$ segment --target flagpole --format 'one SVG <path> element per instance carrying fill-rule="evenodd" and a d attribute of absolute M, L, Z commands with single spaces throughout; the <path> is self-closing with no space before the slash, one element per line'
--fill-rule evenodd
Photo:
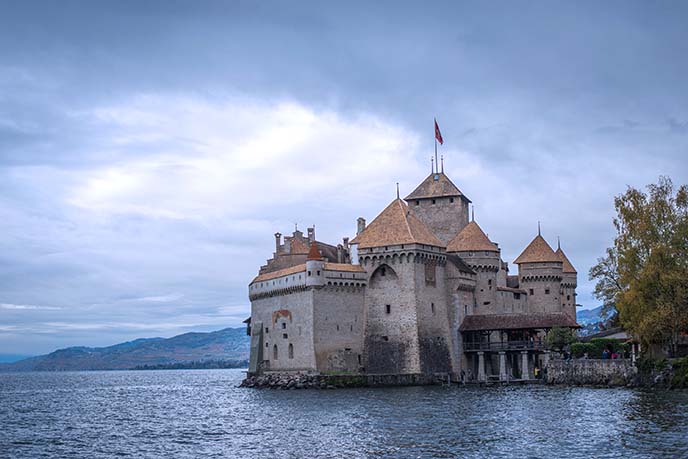
<path fill-rule="evenodd" d="M 433 129 L 434 139 L 435 159 L 435 169 L 436 169 L 435 173 L 437 173 L 438 168 L 438 164 L 437 145 L 436 124 L 436 119 L 434 119 L 434 124 Z"/>

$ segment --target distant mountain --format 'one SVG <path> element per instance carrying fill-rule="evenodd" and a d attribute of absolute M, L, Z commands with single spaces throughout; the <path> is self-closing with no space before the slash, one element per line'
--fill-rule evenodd
<path fill-rule="evenodd" d="M 187 363 L 197 366 L 203 362 L 241 362 L 248 359 L 251 339 L 246 334 L 246 328 L 227 328 L 219 331 L 204 333 L 187 333 L 169 338 L 145 338 L 100 348 L 72 347 L 58 350 L 46 355 L 37 356 L 11 363 L 0 363 L 0 371 L 62 371 L 85 370 L 107 370 L 141 368 L 156 368 Z"/>
<path fill-rule="evenodd" d="M 576 316 L 577 322 L 581 325 L 587 325 L 597 323 L 607 319 L 606 315 L 603 319 L 602 314 L 603 305 L 598 307 L 593 309 L 583 310 L 577 310 Z"/>
<path fill-rule="evenodd" d="M 33 356 L 30 355 L 12 354 L 0 354 L 0 363 L 10 363 L 25 359 Z"/>
<path fill-rule="evenodd" d="M 578 336 L 585 336 L 593 334 L 606 329 L 613 325 L 613 321 L 612 319 L 617 312 L 613 309 L 606 314 L 602 313 L 603 306 L 600 306 L 596 308 L 588 310 L 581 310 L 577 311 L 577 322 L 584 327 L 578 330 Z"/>

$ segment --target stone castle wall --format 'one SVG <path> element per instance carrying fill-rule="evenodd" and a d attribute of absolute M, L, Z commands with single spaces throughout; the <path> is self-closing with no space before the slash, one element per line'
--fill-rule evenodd
<path fill-rule="evenodd" d="M 394 260 L 390 259 L 383 263 L 368 262 L 364 267 L 368 270 L 370 277 L 365 297 L 366 322 L 365 341 L 365 368 L 368 373 L 383 374 L 420 373 L 420 368 L 415 289 L 415 264 L 409 261 L 406 255 Z"/>
<path fill-rule="evenodd" d="M 604 385 L 623 386 L 634 383 L 637 373 L 637 369 L 630 359 L 607 359 L 603 360 L 591 359 L 569 360 L 551 359 L 547 365 L 547 370 L 546 381 L 550 384 L 583 385 Z"/>
<path fill-rule="evenodd" d="M 363 365 L 363 357 L 365 322 L 364 300 L 365 292 L 365 287 L 343 286 L 328 286 L 317 289 L 313 291 L 314 305 L 314 343 L 317 367 L 321 373 L 359 373 Z"/>
<path fill-rule="evenodd" d="M 427 198 L 416 200 L 409 200 L 408 204 L 412 210 L 433 232 L 442 242 L 446 244 L 468 224 L 468 202 L 459 197 L 440 197 L 436 198 Z"/>

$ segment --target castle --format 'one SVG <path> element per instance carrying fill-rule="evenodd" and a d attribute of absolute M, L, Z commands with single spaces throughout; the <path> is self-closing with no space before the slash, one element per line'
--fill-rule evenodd
<path fill-rule="evenodd" d="M 393 200 L 369 225 L 360 217 L 354 239 L 345 238 L 336 246 L 317 241 L 314 228 L 308 228 L 306 235 L 296 229 L 290 237 L 275 233 L 275 252 L 250 283 L 251 316 L 247 321 L 251 342 L 249 375 L 269 373 L 359 374 L 370 375 L 449 375 L 453 380 L 478 381 L 530 380 L 536 368 L 546 364 L 548 353 L 542 337 L 553 327 L 576 327 L 576 271 L 560 247 L 555 252 L 539 233 L 515 261 L 519 274 L 510 276 L 508 264 L 502 260 L 500 248 L 469 215 L 469 200 L 441 170 L 433 171 L 407 198 Z"/>

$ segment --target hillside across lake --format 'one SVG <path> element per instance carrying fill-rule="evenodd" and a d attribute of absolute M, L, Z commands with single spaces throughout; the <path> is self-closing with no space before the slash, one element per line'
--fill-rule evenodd
<path fill-rule="evenodd" d="M 246 328 L 228 328 L 208 333 L 187 333 L 169 338 L 145 338 L 101 348 L 79 347 L 72 347 L 58 350 L 46 355 L 37 356 L 11 363 L 0 364 L 0 371 L 65 371 L 88 370 L 116 370 L 140 368 L 176 368 L 185 367 L 192 368 L 209 367 L 214 368 L 241 367 L 245 366 L 249 355 L 250 339 L 246 334 Z"/>

